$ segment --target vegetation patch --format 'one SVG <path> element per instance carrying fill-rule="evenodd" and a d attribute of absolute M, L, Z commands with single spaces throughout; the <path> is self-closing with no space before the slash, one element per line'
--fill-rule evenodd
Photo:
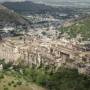
<path fill-rule="evenodd" d="M 38 68 L 37 69 L 33 67 L 34 68 L 26 67 L 26 66 L 22 68 L 22 65 L 21 67 L 19 66 L 14 66 L 12 65 L 11 67 L 13 67 L 12 69 L 8 69 L 10 68 L 10 65 L 8 68 L 4 68 L 0 73 L 0 74 L 4 76 L 5 77 L 0 80 L 0 89 L 2 90 L 46 90 L 44 89 L 42 88 L 41 87 L 44 87 L 47 90 L 90 90 L 90 77 L 88 76 L 83 75 L 78 73 L 79 72 L 75 69 L 68 69 L 61 67 L 63 68 L 59 68 L 55 73 L 55 71 L 53 72 L 52 70 L 46 69 L 42 67 Z M 5 65 L 6 67 L 8 66 L 6 65 Z M 38 85 L 35 85 L 36 83 Z M 35 84 L 33 84 L 34 82 Z M 39 86 L 40 86 L 42 86 L 40 87 Z M 37 89 L 38 88 L 40 89 Z"/>
<path fill-rule="evenodd" d="M 78 34 L 80 34 L 83 40 L 90 40 L 90 18 L 87 18 L 89 19 L 85 19 L 80 21 L 75 22 L 72 26 L 66 27 L 64 27 L 60 28 L 60 31 L 62 34 L 67 33 L 68 34 L 70 38 L 76 38 Z"/>

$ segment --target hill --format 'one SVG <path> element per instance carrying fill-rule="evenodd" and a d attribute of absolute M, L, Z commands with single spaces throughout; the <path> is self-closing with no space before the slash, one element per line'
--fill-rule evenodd
<path fill-rule="evenodd" d="M 18 65 L 20 66 L 13 66 L 9 64 L 11 63 L 7 64 L 3 63 L 4 66 L 0 73 L 0 90 L 90 90 L 90 76 L 83 75 L 78 73 L 79 72 L 75 69 L 69 69 L 63 68 L 63 67 L 58 69 L 57 71 L 53 73 L 53 71 L 48 68 L 49 69 L 45 68 L 41 67 L 42 68 L 36 68 L 38 69 L 35 68 L 25 67 L 21 65 L 22 66 Z M 47 89 L 45 89 L 41 87 L 45 87 Z M 10 68 L 13 67 L 12 69 Z"/>
<path fill-rule="evenodd" d="M 11 25 L 9 24 L 20 25 L 28 25 L 28 21 L 25 19 L 20 15 L 16 13 L 12 10 L 10 10 L 2 5 L 0 3 L 0 25 L 4 25 L 8 24 Z"/>
<path fill-rule="evenodd" d="M 82 40 L 90 40 L 90 17 L 85 17 L 87 18 L 82 18 L 79 20 L 68 22 L 61 28 L 60 27 L 60 31 L 62 34 L 67 33 L 69 36 L 69 38 L 82 38 Z M 69 26 L 68 27 L 68 25 L 69 25 Z"/>

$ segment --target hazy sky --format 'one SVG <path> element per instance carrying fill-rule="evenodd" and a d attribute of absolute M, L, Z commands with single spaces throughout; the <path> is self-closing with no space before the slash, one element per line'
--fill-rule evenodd
<path fill-rule="evenodd" d="M 60 1 L 65 2 L 90 2 L 90 0 L 27 0 L 29 1 L 42 2 L 62 2 Z M 4 1 L 26 1 L 24 0 L 0 0 L 1 2 Z"/>

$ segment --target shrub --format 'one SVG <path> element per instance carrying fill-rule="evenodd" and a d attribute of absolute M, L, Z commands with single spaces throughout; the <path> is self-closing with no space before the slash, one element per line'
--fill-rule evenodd
<path fill-rule="evenodd" d="M 4 90 L 9 90 L 8 87 L 5 87 Z"/>
<path fill-rule="evenodd" d="M 13 87 L 17 87 L 18 86 L 14 84 Z"/>
<path fill-rule="evenodd" d="M 10 86 L 13 84 L 9 83 L 7 84 Z"/>
<path fill-rule="evenodd" d="M 18 80 L 17 85 L 22 85 L 22 83 L 23 82 L 19 81 Z"/>
<path fill-rule="evenodd" d="M 3 73 L 1 71 L 0 73 L 0 79 L 3 79 L 4 77 Z"/>
<path fill-rule="evenodd" d="M 14 84 L 14 81 L 10 82 L 13 84 Z"/>

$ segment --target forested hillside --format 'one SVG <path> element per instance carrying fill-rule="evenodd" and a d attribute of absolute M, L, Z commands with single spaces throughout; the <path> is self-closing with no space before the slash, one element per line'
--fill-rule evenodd
<path fill-rule="evenodd" d="M 65 27 L 60 28 L 60 31 L 62 34 L 67 33 L 68 34 L 70 38 L 75 38 L 79 35 L 81 35 L 83 41 L 84 40 L 90 40 L 90 17 L 84 19 L 82 19 L 74 22 L 71 26 Z"/>

